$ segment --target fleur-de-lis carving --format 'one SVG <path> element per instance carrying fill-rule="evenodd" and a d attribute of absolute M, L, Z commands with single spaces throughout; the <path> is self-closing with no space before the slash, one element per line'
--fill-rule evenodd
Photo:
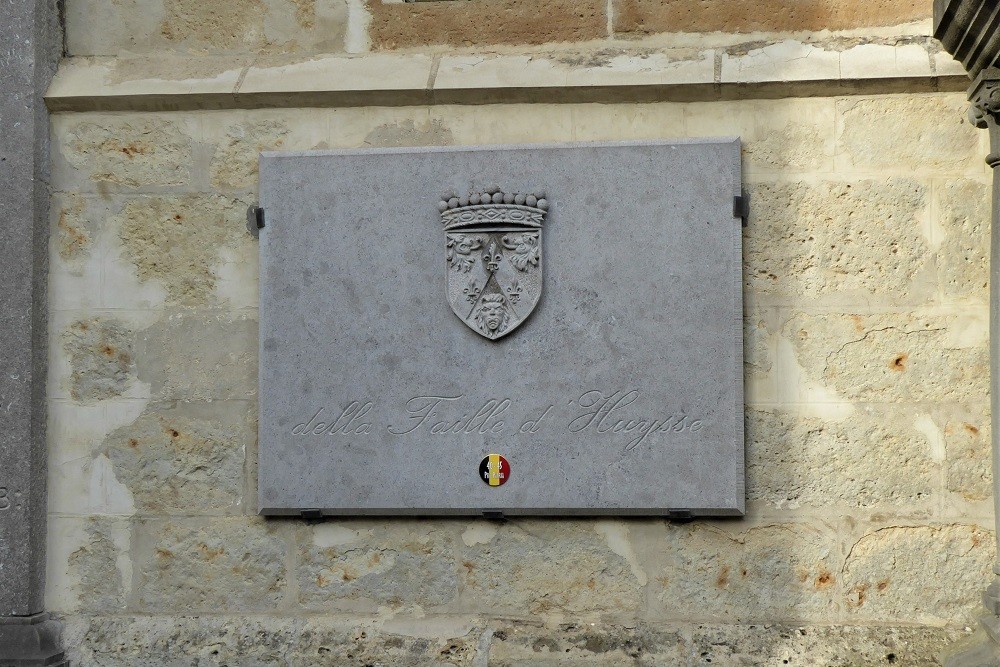
<path fill-rule="evenodd" d="M 515 280 L 512 284 L 506 287 L 506 291 L 509 301 L 514 304 L 518 303 L 522 294 L 522 289 L 518 281 Z"/>
<path fill-rule="evenodd" d="M 503 256 L 501 251 L 497 246 L 495 242 L 491 241 L 484 251 L 483 254 L 483 260 L 488 271 L 492 273 L 497 271 Z"/>
<path fill-rule="evenodd" d="M 481 289 L 475 279 L 471 279 L 467 285 L 463 290 L 467 300 L 471 303 L 477 302 L 480 292 L 481 294 Z"/>

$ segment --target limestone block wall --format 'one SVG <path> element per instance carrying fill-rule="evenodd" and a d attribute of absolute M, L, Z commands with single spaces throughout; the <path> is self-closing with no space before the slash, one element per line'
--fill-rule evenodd
<path fill-rule="evenodd" d="M 970 632 L 995 558 L 989 462 L 987 255 L 989 206 L 985 137 L 968 124 L 960 92 L 649 104 L 530 104 L 55 114 L 53 119 L 48 607 L 65 622 L 68 650 L 76 665 L 574 665 L 937 664 L 935 655 Z M 257 155 L 260 150 L 694 137 L 742 135 L 751 214 L 744 236 L 748 517 L 677 524 L 655 519 L 377 520 L 267 520 L 256 517 L 257 244 L 243 227 L 246 207 L 257 200 Z"/>
<path fill-rule="evenodd" d="M 692 42 L 684 36 L 714 33 L 714 41 L 730 41 L 734 35 L 806 35 L 819 32 L 818 38 L 830 37 L 827 31 L 858 31 L 870 38 L 898 33 L 872 30 L 930 21 L 932 4 L 927 0 L 757 0 L 441 0 L 413 3 L 402 0 L 107 0 L 66 0 L 67 54 L 74 56 L 91 56 L 154 53 L 282 56 L 289 54 L 350 52 L 451 47 L 495 47 L 612 40 L 640 40 L 659 35 L 660 41 Z"/>

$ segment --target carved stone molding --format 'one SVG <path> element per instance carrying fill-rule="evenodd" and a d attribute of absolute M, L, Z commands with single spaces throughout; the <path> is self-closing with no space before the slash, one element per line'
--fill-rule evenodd
<path fill-rule="evenodd" d="M 992 68 L 982 71 L 969 90 L 970 107 L 968 114 L 970 122 L 978 128 L 989 130 L 991 141 L 991 152 L 987 159 L 987 163 L 995 169 L 1000 163 L 1000 69 Z"/>
<path fill-rule="evenodd" d="M 975 77 L 985 70 L 1000 65 L 1000 5 L 994 0 L 934 0 L 934 37 L 940 41 L 948 52 L 961 62 L 971 77 Z"/>

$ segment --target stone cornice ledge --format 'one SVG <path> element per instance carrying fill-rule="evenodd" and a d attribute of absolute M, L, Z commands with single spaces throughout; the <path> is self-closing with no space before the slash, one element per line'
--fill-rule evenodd
<path fill-rule="evenodd" d="M 451 104 L 686 101 L 793 97 L 840 94 L 953 91 L 964 90 L 969 81 L 960 64 L 919 37 L 891 44 L 857 43 L 834 46 L 788 41 L 726 49 L 654 49 L 620 48 L 516 54 L 375 54 L 318 56 L 288 64 L 269 64 L 251 60 L 165 57 L 149 58 L 71 58 L 63 61 L 45 99 L 51 111 L 137 111 Z"/>

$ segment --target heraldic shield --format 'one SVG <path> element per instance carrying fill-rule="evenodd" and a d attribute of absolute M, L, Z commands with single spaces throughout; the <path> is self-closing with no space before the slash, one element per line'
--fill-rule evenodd
<path fill-rule="evenodd" d="M 542 291 L 542 227 L 549 207 L 544 195 L 501 192 L 498 188 L 461 197 L 451 196 L 438 203 L 446 235 L 447 265 L 447 291 L 449 302 L 456 315 L 475 332 L 491 340 L 496 340 L 511 332 L 524 322 L 536 306 Z"/>

